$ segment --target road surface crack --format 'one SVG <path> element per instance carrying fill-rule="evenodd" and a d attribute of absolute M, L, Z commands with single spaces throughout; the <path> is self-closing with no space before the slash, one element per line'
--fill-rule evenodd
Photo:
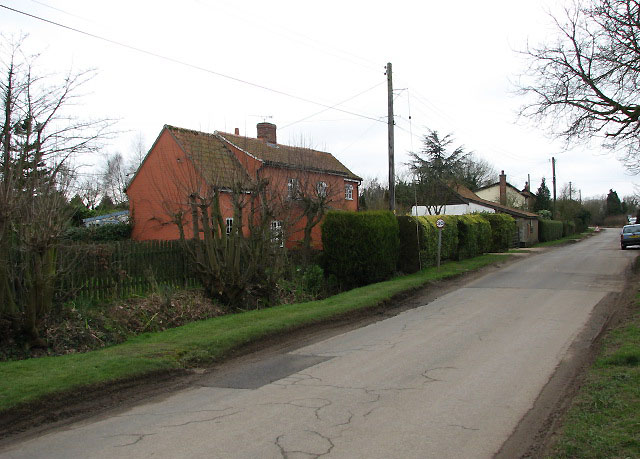
<path fill-rule="evenodd" d="M 138 443 L 143 439 L 148 436 L 155 435 L 155 433 L 146 433 L 140 434 L 137 433 L 133 434 L 117 434 L 109 436 L 103 437 L 104 438 L 127 437 L 134 437 L 136 438 L 132 442 L 119 445 L 114 445 L 114 447 L 123 447 L 130 446 L 134 445 Z"/>
<path fill-rule="evenodd" d="M 175 427 L 180 427 L 185 426 L 190 424 L 207 422 L 216 421 L 220 419 L 232 416 L 239 413 L 244 410 L 239 410 L 234 412 L 220 415 L 205 419 L 196 420 L 192 420 L 179 424 L 165 425 L 161 426 L 166 428 Z"/>

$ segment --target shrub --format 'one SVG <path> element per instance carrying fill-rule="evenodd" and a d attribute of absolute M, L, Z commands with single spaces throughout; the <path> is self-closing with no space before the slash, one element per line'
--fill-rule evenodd
<path fill-rule="evenodd" d="M 508 250 L 516 230 L 516 223 L 514 218 L 509 215 L 500 213 L 483 213 L 482 217 L 486 219 L 489 223 L 491 228 L 491 243 L 489 251 L 494 252 L 503 252 Z"/>
<path fill-rule="evenodd" d="M 399 246 L 398 223 L 395 216 L 390 211 L 373 211 L 361 212 L 331 211 L 327 215 L 322 226 L 322 241 L 324 249 L 323 259 L 325 274 L 330 275 L 335 275 L 339 283 L 345 287 L 363 285 L 387 279 L 395 272 Z"/>
<path fill-rule="evenodd" d="M 576 223 L 573 221 L 564 221 L 562 222 L 563 226 L 562 236 L 564 237 L 569 236 L 576 233 Z"/>
<path fill-rule="evenodd" d="M 454 258 L 458 244 L 458 238 L 457 217 L 448 215 L 413 217 L 404 216 L 398 218 L 400 237 L 400 254 L 398 262 L 398 270 L 407 273 L 415 272 L 421 267 L 432 266 L 436 264 L 437 254 L 438 230 L 436 226 L 437 219 L 441 218 L 446 222 L 442 233 L 441 260 Z M 419 226 L 416 232 L 416 224 Z"/>
<path fill-rule="evenodd" d="M 555 240 L 562 238 L 563 230 L 563 222 L 555 220 L 551 220 L 541 219 L 539 222 L 539 238 L 540 242 L 543 242 Z"/>
<path fill-rule="evenodd" d="M 62 238 L 67 241 L 80 242 L 108 242 L 126 240 L 130 239 L 132 227 L 130 223 L 117 223 L 113 224 L 106 224 L 101 226 L 83 227 L 71 227 L 66 230 Z"/>
<path fill-rule="evenodd" d="M 459 260 L 466 258 L 471 258 L 486 252 L 491 248 L 491 227 L 488 221 L 479 215 L 462 215 L 457 218 L 458 234 L 458 246 L 456 254 L 456 258 Z"/>

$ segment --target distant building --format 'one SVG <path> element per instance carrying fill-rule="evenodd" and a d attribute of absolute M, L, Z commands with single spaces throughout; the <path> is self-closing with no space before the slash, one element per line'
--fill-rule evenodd
<path fill-rule="evenodd" d="M 128 209 L 123 211 L 115 212 L 108 214 L 83 219 L 83 224 L 85 227 L 96 226 L 100 226 L 109 224 L 126 223 L 129 221 L 129 213 Z"/>
<path fill-rule="evenodd" d="M 538 242 L 538 218 L 537 214 L 503 205 L 489 200 L 483 199 L 463 185 L 451 185 L 452 192 L 448 194 L 447 204 L 442 209 L 441 214 L 446 215 L 461 215 L 473 213 L 504 213 L 512 216 L 516 221 L 518 232 L 518 243 L 522 246 L 529 246 Z M 411 213 L 412 215 L 422 216 L 428 215 L 427 206 L 413 206 Z"/>
<path fill-rule="evenodd" d="M 500 204 L 504 206 L 508 206 L 512 208 L 516 208 L 532 210 L 535 197 L 530 191 L 528 181 L 525 185 L 524 189 L 520 190 L 516 187 L 507 182 L 505 173 L 502 170 L 498 182 L 485 186 L 475 190 L 475 194 L 482 199 Z"/>

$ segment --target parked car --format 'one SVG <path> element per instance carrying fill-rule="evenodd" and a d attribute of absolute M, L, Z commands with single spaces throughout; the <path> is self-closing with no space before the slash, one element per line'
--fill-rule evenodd
<path fill-rule="evenodd" d="M 629 246 L 636 245 L 640 245 L 640 224 L 635 224 L 633 225 L 627 225 L 623 227 L 620 235 L 620 239 L 621 249 L 624 250 Z"/>

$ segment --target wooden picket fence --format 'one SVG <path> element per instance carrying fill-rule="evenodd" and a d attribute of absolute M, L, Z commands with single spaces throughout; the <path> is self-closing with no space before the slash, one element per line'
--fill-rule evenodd
<path fill-rule="evenodd" d="M 186 252 L 179 241 L 154 241 L 144 242 L 122 241 L 102 244 L 74 244 L 62 246 L 58 249 L 57 262 L 58 284 L 56 290 L 60 299 L 64 301 L 73 298 L 87 298 L 100 300 L 146 293 L 162 286 L 169 286 L 179 288 L 197 286 L 198 282 L 193 271 Z"/>

